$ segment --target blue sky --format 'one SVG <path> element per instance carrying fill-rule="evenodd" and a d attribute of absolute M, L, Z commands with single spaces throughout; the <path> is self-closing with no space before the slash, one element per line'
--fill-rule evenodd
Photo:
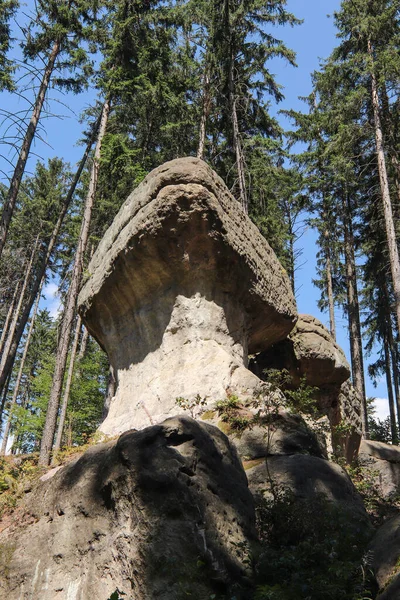
<path fill-rule="evenodd" d="M 311 91 L 311 73 L 319 67 L 320 60 L 328 56 L 336 43 L 333 19 L 327 17 L 340 7 L 340 0 L 288 0 L 287 9 L 304 21 L 303 25 L 293 27 L 275 28 L 276 37 L 283 39 L 288 46 L 297 52 L 297 70 L 277 59 L 271 64 L 278 80 L 284 87 L 285 99 L 277 108 L 304 110 L 305 105 L 299 100 L 299 96 L 307 96 Z M 43 139 L 35 141 L 34 150 L 35 154 L 30 161 L 28 170 L 33 172 L 35 163 L 38 157 L 44 160 L 53 156 L 60 156 L 73 164 L 79 160 L 82 150 L 77 144 L 81 133 L 81 126 L 76 118 L 93 101 L 93 94 L 88 92 L 75 96 L 63 96 L 52 90 L 47 101 L 48 115 L 44 122 Z M 327 314 L 321 314 L 317 307 L 318 291 L 312 284 L 311 280 L 315 277 L 316 255 L 316 233 L 309 229 L 304 232 L 299 244 L 304 253 L 300 259 L 301 266 L 297 272 L 297 299 L 299 312 L 312 314 L 328 325 Z M 15 96 L 3 94 L 0 107 L 14 112 L 21 111 L 29 111 L 29 104 L 22 98 L 16 100 Z M 341 311 L 337 311 L 338 340 L 349 358 L 346 323 Z M 53 282 L 46 290 L 47 303 L 54 315 L 57 309 L 58 301 L 55 294 L 57 287 Z M 367 380 L 367 395 L 387 398 L 386 385 L 380 384 L 376 390 Z M 6 161 L 0 159 L 0 167 L 4 173 L 11 170 Z M 380 403 L 380 416 L 387 415 L 386 400 Z M 26 13 L 32 5 L 32 0 L 28 0 Z M 0 153 L 4 154 L 6 150 L 5 146 L 0 146 Z M 290 128 L 289 122 L 283 121 L 283 127 Z M 9 153 L 6 157 L 13 162 L 13 154 Z"/>

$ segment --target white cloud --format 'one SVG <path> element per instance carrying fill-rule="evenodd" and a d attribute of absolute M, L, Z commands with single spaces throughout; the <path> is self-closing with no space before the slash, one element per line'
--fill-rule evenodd
<path fill-rule="evenodd" d="M 374 417 L 380 419 L 381 421 L 385 419 L 389 416 L 389 408 L 388 399 L 386 398 L 375 398 L 374 400 L 374 404 L 376 411 L 374 415 Z"/>
<path fill-rule="evenodd" d="M 45 298 L 44 307 L 49 311 L 50 315 L 55 320 L 59 315 L 61 311 L 61 304 L 59 296 L 59 287 L 53 282 L 51 282 L 45 286 L 43 290 L 43 294 Z"/>
<path fill-rule="evenodd" d="M 53 299 L 57 297 L 59 288 L 58 287 L 55 283 L 51 282 L 45 286 L 43 290 L 43 293 L 47 299 Z"/>

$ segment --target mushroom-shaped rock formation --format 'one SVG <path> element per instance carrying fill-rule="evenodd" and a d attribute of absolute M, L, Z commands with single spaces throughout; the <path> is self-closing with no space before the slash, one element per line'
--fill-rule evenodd
<path fill-rule="evenodd" d="M 89 265 L 89 276 L 79 296 L 80 312 L 90 332 L 107 352 L 116 375 L 117 390 L 100 431 L 109 435 L 159 422 L 177 412 L 176 400 L 181 397 L 195 405 L 197 397 L 212 403 L 231 394 L 250 395 L 260 380 L 246 368 L 248 353 L 258 352 L 285 338 L 294 326 L 297 316 L 295 304 L 288 277 L 268 244 L 241 209 L 220 178 L 202 161 L 191 157 L 172 161 L 152 171 L 125 202 L 100 244 Z"/>

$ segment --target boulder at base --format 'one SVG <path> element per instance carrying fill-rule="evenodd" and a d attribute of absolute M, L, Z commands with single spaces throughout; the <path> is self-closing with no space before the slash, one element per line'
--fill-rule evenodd
<path fill-rule="evenodd" d="M 215 427 L 184 417 L 177 417 L 138 432 L 127 432 L 116 441 L 95 446 L 76 461 L 59 470 L 30 494 L 16 515 L 18 521 L 0 534 L 0 597 L 9 600 L 106 600 L 117 590 L 136 600 L 185 600 L 189 597 L 198 600 L 226 595 L 247 598 L 248 565 L 244 549 L 254 538 L 254 505 L 240 461 L 225 435 Z"/>

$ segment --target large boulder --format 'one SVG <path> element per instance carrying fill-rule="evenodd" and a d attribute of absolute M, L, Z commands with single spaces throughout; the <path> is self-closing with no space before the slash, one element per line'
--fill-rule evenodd
<path fill-rule="evenodd" d="M 400 515 L 397 515 L 385 523 L 378 529 L 369 547 L 369 553 L 372 558 L 372 565 L 374 573 L 379 589 L 383 591 L 378 595 L 379 600 L 397 600 L 400 596 L 400 571 L 399 567 L 400 555 Z"/>
<path fill-rule="evenodd" d="M 137 600 L 182 600 L 188 597 L 199 600 L 220 596 L 247 598 L 246 587 L 250 573 L 244 550 L 254 539 L 254 505 L 241 464 L 226 436 L 216 428 L 186 417 L 177 417 L 138 432 L 128 432 L 115 441 L 95 446 L 75 462 L 59 470 L 28 495 L 24 507 L 19 509 L 18 521 L 0 534 L 0 597 L 10 600 L 86 600 L 94 598 L 105 600 L 117 590 Z"/>
<path fill-rule="evenodd" d="M 108 353 L 118 384 L 117 391 L 101 429 L 106 434 L 114 435 L 133 427 L 141 428 L 176 413 L 176 398 L 195 399 L 198 395 L 212 403 L 231 394 L 251 396 L 259 381 L 246 367 L 248 352 L 258 352 L 286 337 L 296 322 L 297 314 L 289 280 L 272 250 L 229 192 L 222 180 L 202 161 L 190 157 L 168 162 L 153 171 L 126 201 L 102 240 L 89 265 L 89 276 L 79 296 L 80 312 L 90 332 Z"/>
<path fill-rule="evenodd" d="M 285 456 L 270 456 L 263 461 L 246 470 L 250 490 L 256 498 L 265 494 L 270 495 L 272 491 L 280 489 L 289 490 L 300 500 L 308 500 L 321 495 L 328 501 L 342 507 L 351 512 L 368 527 L 368 518 L 361 498 L 355 489 L 347 473 L 338 465 L 327 460 L 314 456 L 302 454 L 294 454 Z"/>
<path fill-rule="evenodd" d="M 386 499 L 397 498 L 400 493 L 400 447 L 394 446 L 380 442 L 369 440 L 362 440 L 360 447 L 359 458 L 360 465 L 369 471 L 370 475 L 378 488 L 382 497 Z"/>

